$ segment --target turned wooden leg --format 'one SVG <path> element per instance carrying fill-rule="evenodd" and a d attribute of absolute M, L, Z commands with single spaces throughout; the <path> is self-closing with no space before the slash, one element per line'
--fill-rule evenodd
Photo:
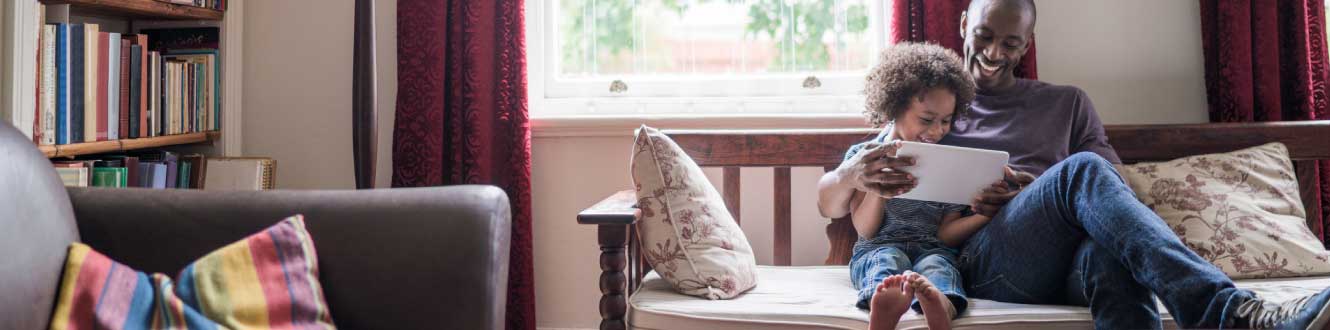
<path fill-rule="evenodd" d="M 618 330 L 627 328 L 624 318 L 627 308 L 625 289 L 627 281 L 624 271 L 627 264 L 627 256 L 625 252 L 628 235 L 628 225 L 598 225 L 598 240 L 602 253 L 600 257 L 600 266 L 602 271 L 599 281 L 602 294 L 599 306 L 601 317 L 600 330 Z"/>

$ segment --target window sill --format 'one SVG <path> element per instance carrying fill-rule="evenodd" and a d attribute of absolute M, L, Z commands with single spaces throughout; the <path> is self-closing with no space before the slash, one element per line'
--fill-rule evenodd
<path fill-rule="evenodd" d="M 706 115 L 689 114 L 669 115 L 590 115 L 533 116 L 531 120 L 532 126 L 532 136 L 536 138 L 555 137 L 623 137 L 632 136 L 633 130 L 644 124 L 650 126 L 663 129 L 746 129 L 779 130 L 864 128 L 869 127 L 860 113 L 818 113 L 808 114 L 750 115 L 728 114 Z"/>

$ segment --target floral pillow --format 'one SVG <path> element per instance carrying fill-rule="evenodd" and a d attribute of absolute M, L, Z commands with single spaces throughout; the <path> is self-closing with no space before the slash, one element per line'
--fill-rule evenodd
<path fill-rule="evenodd" d="M 1160 163 L 1143 163 L 1119 166 L 1119 171 L 1141 201 L 1157 213 L 1190 249 L 1222 270 L 1233 279 L 1287 277 L 1330 273 L 1330 255 L 1306 226 L 1305 211 L 1300 201 L 1298 185 L 1286 147 L 1279 142 L 1226 153 L 1193 156 Z"/>
<path fill-rule="evenodd" d="M 714 300 L 731 298 L 752 288 L 756 283 L 755 258 L 747 239 L 725 206 L 721 196 L 704 175 L 700 167 L 669 138 L 657 130 L 643 125 L 637 132 L 631 163 L 631 171 L 642 216 L 638 224 L 644 256 L 654 269 L 678 291 L 684 294 L 699 296 Z"/>

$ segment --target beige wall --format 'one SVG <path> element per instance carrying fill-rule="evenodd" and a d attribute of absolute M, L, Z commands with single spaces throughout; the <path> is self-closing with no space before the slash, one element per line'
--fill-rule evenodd
<path fill-rule="evenodd" d="M 245 6 L 243 136 L 243 154 L 249 156 L 268 156 L 274 158 L 278 163 L 277 187 L 284 189 L 354 189 L 351 135 L 351 74 L 354 6 L 352 1 L 300 0 L 248 1 Z M 396 0 L 376 0 L 377 10 L 379 73 L 381 84 L 378 90 L 380 115 L 379 160 L 377 183 L 386 187 L 390 174 L 391 128 L 396 87 L 395 38 Z"/>
<path fill-rule="evenodd" d="M 1038 68 L 1041 80 L 1082 87 L 1088 93 L 1105 123 L 1198 123 L 1208 121 L 1204 82 L 1204 66 L 1200 33 L 1199 3 L 1195 1 L 1122 0 L 1114 1 L 1089 0 L 1036 0 L 1039 13 L 1036 34 L 1038 53 Z"/>

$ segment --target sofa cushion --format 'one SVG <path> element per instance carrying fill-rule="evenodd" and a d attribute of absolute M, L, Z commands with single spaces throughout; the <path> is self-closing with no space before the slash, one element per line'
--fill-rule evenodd
<path fill-rule="evenodd" d="M 1143 163 L 1121 166 L 1119 171 L 1141 201 L 1155 211 L 1191 249 L 1235 279 L 1301 276 L 1330 273 L 1330 255 L 1306 226 L 1305 210 L 1300 202 L 1298 184 L 1286 147 L 1278 142 L 1226 153 L 1192 156 L 1161 163 Z"/>
<path fill-rule="evenodd" d="M 669 138 L 654 128 L 643 126 L 638 130 L 631 161 L 631 170 L 642 218 L 638 223 L 644 256 L 654 269 L 681 293 L 715 299 L 731 298 L 753 287 L 756 283 L 754 254 L 744 234 L 723 203 L 721 196 L 704 175 L 700 167 Z"/>
<path fill-rule="evenodd" d="M 0 329 L 43 329 L 47 327 L 67 246 L 79 238 L 68 195 L 51 164 L 36 148 L 32 140 L 28 139 L 7 123 L 0 123 L 0 250 L 4 254 L 0 259 Z"/>
<path fill-rule="evenodd" d="M 300 215 L 286 219 L 260 232 L 207 254 L 182 270 L 174 281 L 164 274 L 156 273 L 149 275 L 114 261 L 80 242 L 71 245 L 60 287 L 58 304 L 52 316 L 50 329 L 173 329 L 180 328 L 223 329 L 298 328 L 329 329 L 333 326 L 318 278 L 318 263 L 313 244 Z"/>

